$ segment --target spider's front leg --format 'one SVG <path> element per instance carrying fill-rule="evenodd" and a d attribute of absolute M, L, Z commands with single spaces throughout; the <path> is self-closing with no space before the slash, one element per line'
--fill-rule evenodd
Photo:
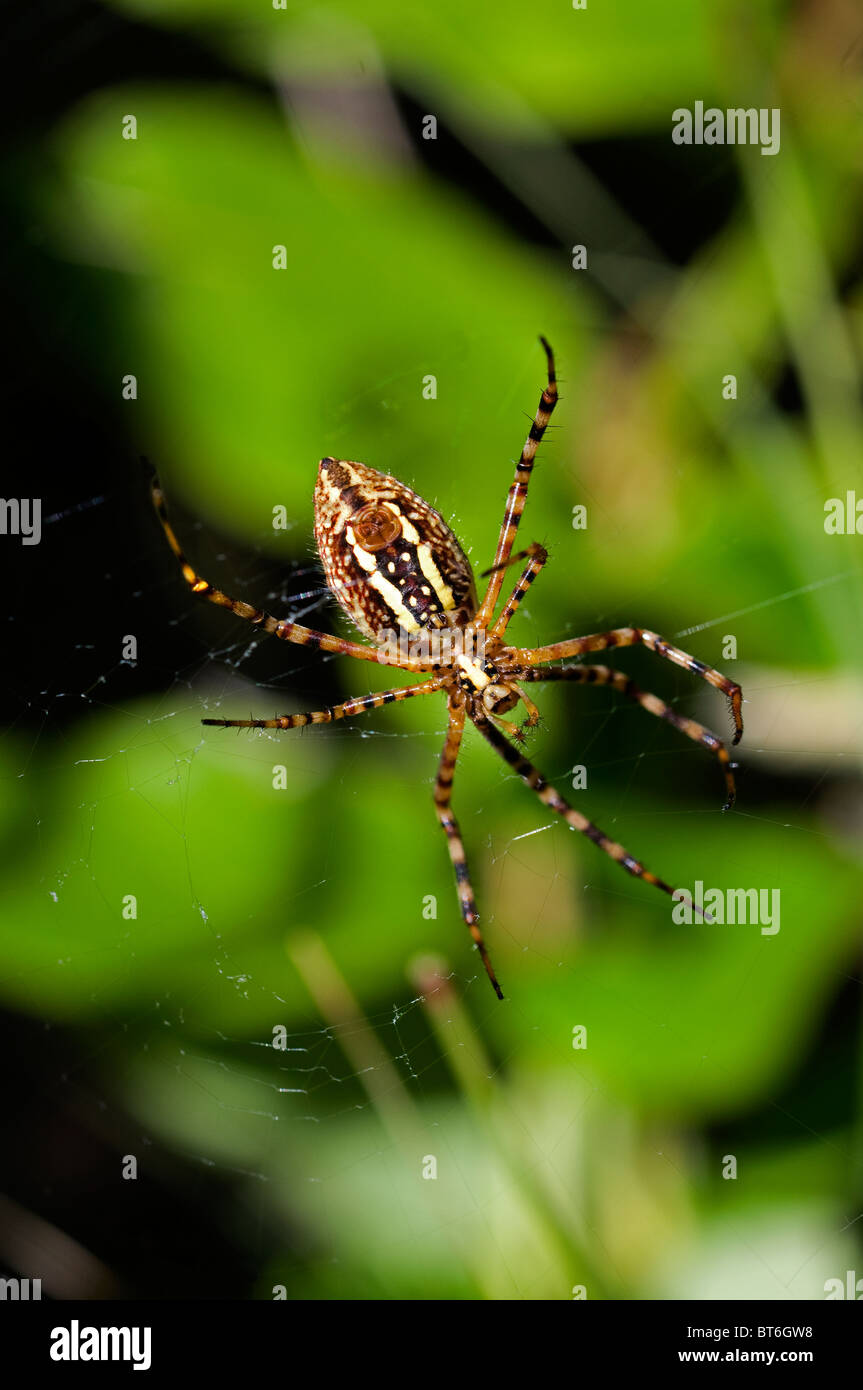
<path fill-rule="evenodd" d="M 502 611 L 489 630 L 489 635 L 494 638 L 502 638 L 510 621 L 536 578 L 548 560 L 548 551 L 538 543 L 533 543 L 527 548 L 500 565 L 494 566 L 483 573 L 482 578 L 492 574 L 497 570 L 502 570 L 527 557 L 528 563 L 508 599 Z"/>
<path fill-rule="evenodd" d="M 441 755 L 434 791 L 435 810 L 442 828 L 446 834 L 448 849 L 455 873 L 460 906 L 463 918 L 473 938 L 498 999 L 504 998 L 478 925 L 478 914 L 463 842 L 458 823 L 451 809 L 451 794 L 454 775 L 465 724 L 465 706 L 452 700 L 449 704 L 449 725 L 445 743 Z"/>
<path fill-rule="evenodd" d="M 548 378 L 521 454 L 509 492 L 493 565 L 488 572 L 492 577 L 477 614 L 477 625 L 484 627 L 488 626 L 497 603 L 503 582 L 503 574 L 508 565 L 526 501 L 537 448 L 543 437 L 558 400 L 558 392 L 553 351 L 545 338 L 539 338 L 546 354 Z"/>

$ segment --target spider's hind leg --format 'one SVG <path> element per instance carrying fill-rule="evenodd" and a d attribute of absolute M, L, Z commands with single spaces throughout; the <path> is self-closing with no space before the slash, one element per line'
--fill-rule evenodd
<path fill-rule="evenodd" d="M 165 497 L 156 477 L 151 480 L 151 499 L 169 545 L 180 566 L 183 577 L 193 594 L 229 611 L 263 631 L 285 641 L 319 650 L 343 655 L 413 671 L 428 670 L 428 665 L 411 658 L 389 655 L 380 647 L 371 647 L 314 630 L 287 620 L 280 620 L 268 612 L 242 600 L 235 599 L 213 585 L 199 574 L 189 562 L 179 542 L 169 519 Z"/>
<path fill-rule="evenodd" d="M 439 689 L 442 682 L 438 677 L 428 681 L 354 698 L 340 704 L 319 710 L 275 717 L 271 719 L 250 719 L 246 720 L 213 718 L 201 720 L 202 724 L 209 726 L 285 730 L 308 725 L 329 723 L 422 694 Z"/>
<path fill-rule="evenodd" d="M 564 799 L 531 762 L 522 756 L 484 716 L 474 713 L 471 718 L 483 736 L 514 771 L 548 808 L 556 812 L 575 830 L 584 835 L 631 875 L 651 884 L 675 899 L 687 901 L 697 911 L 697 906 L 683 890 L 677 890 L 649 870 L 620 844 L 612 840 L 590 820 L 577 811 Z"/>
<path fill-rule="evenodd" d="M 735 729 L 732 744 L 740 743 L 743 733 L 742 706 L 743 699 L 741 687 L 718 671 L 662 638 L 659 634 L 647 629 L 628 627 L 569 639 L 535 648 L 517 648 L 512 660 L 526 667 L 537 666 L 567 658 L 607 650 L 614 647 L 628 647 L 642 645 L 659 656 L 684 669 L 692 672 L 725 694 L 728 698 Z"/>
<path fill-rule="evenodd" d="M 549 681 L 570 681 L 587 684 L 610 685 L 653 715 L 664 720 L 693 740 L 714 753 L 722 769 L 726 787 L 726 800 L 722 811 L 729 811 L 736 801 L 734 769 L 737 765 L 732 762 L 725 743 L 715 734 L 695 720 L 679 715 L 667 702 L 652 694 L 641 690 L 627 673 L 601 665 L 579 665 L 558 667 L 532 667 L 521 673 L 518 679 L 526 682 Z"/>

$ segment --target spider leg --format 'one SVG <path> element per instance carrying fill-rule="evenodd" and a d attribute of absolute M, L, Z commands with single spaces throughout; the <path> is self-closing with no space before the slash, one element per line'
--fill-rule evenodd
<path fill-rule="evenodd" d="M 630 855 L 623 846 L 607 837 L 600 829 L 568 803 L 545 778 L 534 765 L 521 755 L 485 717 L 477 712 L 470 716 L 482 735 L 544 804 L 564 818 L 571 827 L 588 838 L 632 875 L 653 885 L 669 895 L 675 895 L 674 889 L 647 869 L 642 863 Z M 682 890 L 677 890 L 678 901 L 683 898 Z"/>
<path fill-rule="evenodd" d="M 665 659 L 700 676 L 728 696 L 735 727 L 735 733 L 732 743 L 736 745 L 741 739 L 743 732 L 741 687 L 710 667 L 666 641 L 656 633 L 649 630 L 631 627 L 615 629 L 605 632 L 567 640 L 533 649 L 523 648 L 513 649 L 512 662 L 531 667 L 565 658 L 615 647 L 629 647 L 641 644 Z"/>
<path fill-rule="evenodd" d="M 520 554 L 519 558 L 529 557 L 528 562 L 514 589 L 508 598 L 502 611 L 489 630 L 490 637 L 502 637 L 509 623 L 535 579 L 547 562 L 548 553 L 544 547 L 537 543 L 532 543 L 528 549 Z"/>
<path fill-rule="evenodd" d="M 566 667 L 531 667 L 519 679 L 529 682 L 548 681 L 572 681 L 586 684 L 609 685 L 639 704 L 650 713 L 668 722 L 692 740 L 701 744 L 715 754 L 721 766 L 725 778 L 727 798 L 722 810 L 729 811 L 736 799 L 736 790 L 732 764 L 726 747 L 722 740 L 696 721 L 679 715 L 670 705 L 653 694 L 641 691 L 627 673 L 600 665 L 585 665 Z"/>
<path fill-rule="evenodd" d="M 508 559 L 499 564 L 495 564 L 480 573 L 480 577 L 483 578 L 490 576 L 498 570 L 505 570 L 513 566 L 532 554 L 539 547 L 533 542 L 529 547 L 510 555 Z"/>
<path fill-rule="evenodd" d="M 231 719 L 202 719 L 201 724 L 210 726 L 285 730 L 312 724 L 324 724 L 365 712 L 389 703 L 405 700 L 414 696 L 439 689 L 443 681 L 441 677 L 432 680 L 351 699 L 341 704 L 314 711 L 266 719 L 235 720 Z"/>
<path fill-rule="evenodd" d="M 478 924 L 478 914 L 463 843 L 457 820 L 451 810 L 451 790 L 465 723 L 465 709 L 451 703 L 449 709 L 449 724 L 445 743 L 441 755 L 434 791 L 435 812 L 446 835 L 449 853 L 455 872 L 461 912 L 476 945 L 488 976 L 498 998 L 504 999 Z"/>
<path fill-rule="evenodd" d="M 542 393 L 535 417 L 524 445 L 508 495 L 505 513 L 498 541 L 489 585 L 475 619 L 478 627 L 487 627 L 499 597 L 503 581 L 503 574 L 510 557 L 525 504 L 537 446 L 542 439 L 558 399 L 558 394 L 553 351 L 547 341 L 541 337 L 540 341 L 546 353 L 548 366 L 548 382 Z"/>
<path fill-rule="evenodd" d="M 164 494 L 155 479 L 151 486 L 152 501 L 170 546 L 181 567 L 183 577 L 194 594 L 228 610 L 266 632 L 282 640 L 323 651 L 336 653 L 412 671 L 429 670 L 429 664 L 407 656 L 387 654 L 382 648 L 369 647 L 314 630 L 286 620 L 280 620 L 267 612 L 243 601 L 232 598 L 198 575 L 187 559 L 170 524 Z"/>

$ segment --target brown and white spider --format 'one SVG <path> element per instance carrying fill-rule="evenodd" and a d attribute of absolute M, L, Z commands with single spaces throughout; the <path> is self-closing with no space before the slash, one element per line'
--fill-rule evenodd
<path fill-rule="evenodd" d="M 727 809 L 735 802 L 734 765 L 722 740 L 695 721 L 681 716 L 657 696 L 642 692 L 626 674 L 602 665 L 553 666 L 562 659 L 641 643 L 656 654 L 702 677 L 729 697 L 737 744 L 743 733 L 741 687 L 647 629 L 627 627 L 532 648 L 514 647 L 504 641 L 507 626 L 548 557 L 540 544 L 512 554 L 537 451 L 558 399 L 553 352 L 543 337 L 549 377 L 515 471 L 508 498 L 487 589 L 478 604 L 471 566 L 457 539 L 438 512 L 399 480 L 358 463 L 326 458 L 320 462 L 315 492 L 315 536 L 329 589 L 373 647 L 341 639 L 270 615 L 213 587 L 187 562 L 168 519 L 163 493 L 155 480 L 151 494 L 166 536 L 192 591 L 285 641 L 425 674 L 426 680 L 315 711 L 259 720 L 204 719 L 203 725 L 283 730 L 342 719 L 394 702 L 439 690 L 446 695 L 449 723 L 434 790 L 435 811 L 447 838 L 462 913 L 498 998 L 503 997 L 478 925 L 478 914 L 459 826 L 451 809 L 452 784 L 466 719 L 470 719 L 494 749 L 547 806 L 632 874 L 670 894 L 675 891 L 567 802 L 507 738 L 523 741 L 523 727 L 536 725 L 540 714 L 521 686 L 525 683 L 554 680 L 610 685 L 715 754 L 724 770 Z M 494 617 L 507 567 L 524 559 L 528 562 L 498 616 Z M 502 717 L 522 701 L 528 714 L 522 729 Z"/>

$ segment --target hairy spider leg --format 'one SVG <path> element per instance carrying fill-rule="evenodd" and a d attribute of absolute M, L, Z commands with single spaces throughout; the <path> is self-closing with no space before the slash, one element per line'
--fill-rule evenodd
<path fill-rule="evenodd" d="M 488 627 L 502 588 L 504 572 L 510 557 L 526 501 L 537 448 L 542 439 L 558 400 L 558 394 L 553 351 L 545 338 L 541 336 L 540 341 L 546 353 L 548 368 L 548 382 L 542 393 L 535 417 L 524 445 L 508 495 L 504 517 L 499 537 L 488 588 L 476 616 L 477 627 Z"/>
<path fill-rule="evenodd" d="M 229 596 L 198 575 L 187 559 L 177 539 L 169 520 L 164 495 L 155 479 L 151 488 L 152 500 L 170 546 L 180 565 L 184 579 L 195 595 L 226 609 L 264 631 L 282 640 L 319 650 L 353 657 L 357 659 L 393 666 L 410 671 L 427 671 L 432 669 L 429 663 L 402 655 L 397 656 L 380 648 L 369 647 L 314 630 L 292 622 L 278 619 L 264 610 Z"/>
<path fill-rule="evenodd" d="M 451 791 L 465 724 L 465 708 L 451 700 L 449 706 L 449 726 L 440 759 L 434 791 L 435 812 L 447 838 L 447 845 L 455 873 L 461 912 L 475 943 L 490 981 L 499 999 L 504 999 L 478 924 L 479 916 L 477 909 L 463 842 L 458 823 L 451 809 Z"/>
<path fill-rule="evenodd" d="M 664 720 L 693 740 L 714 753 L 722 768 L 726 786 L 726 800 L 723 810 L 730 810 L 736 799 L 736 790 L 733 772 L 734 765 L 722 740 L 695 720 L 679 715 L 669 704 L 653 694 L 641 690 L 627 673 L 601 665 L 559 666 L 530 667 L 516 678 L 520 681 L 534 682 L 557 681 L 570 681 L 581 684 L 609 685 L 655 716 Z"/>
<path fill-rule="evenodd" d="M 603 831 L 569 804 L 529 760 L 522 756 L 485 717 L 479 714 L 472 716 L 474 724 L 495 750 L 547 807 L 563 817 L 571 827 L 588 838 L 630 874 L 655 886 L 667 894 L 689 902 L 696 911 L 700 909 L 683 890 L 677 890 L 651 872 L 622 846 L 605 835 Z"/>
<path fill-rule="evenodd" d="M 388 690 L 350 699 L 340 704 L 313 711 L 280 716 L 269 719 L 253 719 L 243 720 L 214 718 L 202 719 L 201 723 L 208 726 L 286 730 L 313 724 L 326 724 L 395 702 L 406 700 L 415 696 L 440 689 L 444 679 L 439 677 L 417 684 Z"/>
<path fill-rule="evenodd" d="M 548 553 L 545 548 L 537 543 L 533 543 L 521 556 L 528 556 L 528 563 L 500 614 L 489 630 L 490 636 L 502 638 L 512 617 L 518 609 L 525 596 L 548 559 Z"/>
<path fill-rule="evenodd" d="M 655 632 L 645 629 L 628 627 L 566 640 L 532 649 L 520 648 L 513 650 L 513 662 L 526 667 L 535 666 L 578 655 L 605 650 L 616 647 L 629 647 L 641 644 L 661 657 L 697 675 L 724 693 L 729 699 L 736 732 L 731 743 L 737 745 L 743 733 L 742 708 L 742 691 L 740 686 L 694 657 L 669 643 Z"/>

